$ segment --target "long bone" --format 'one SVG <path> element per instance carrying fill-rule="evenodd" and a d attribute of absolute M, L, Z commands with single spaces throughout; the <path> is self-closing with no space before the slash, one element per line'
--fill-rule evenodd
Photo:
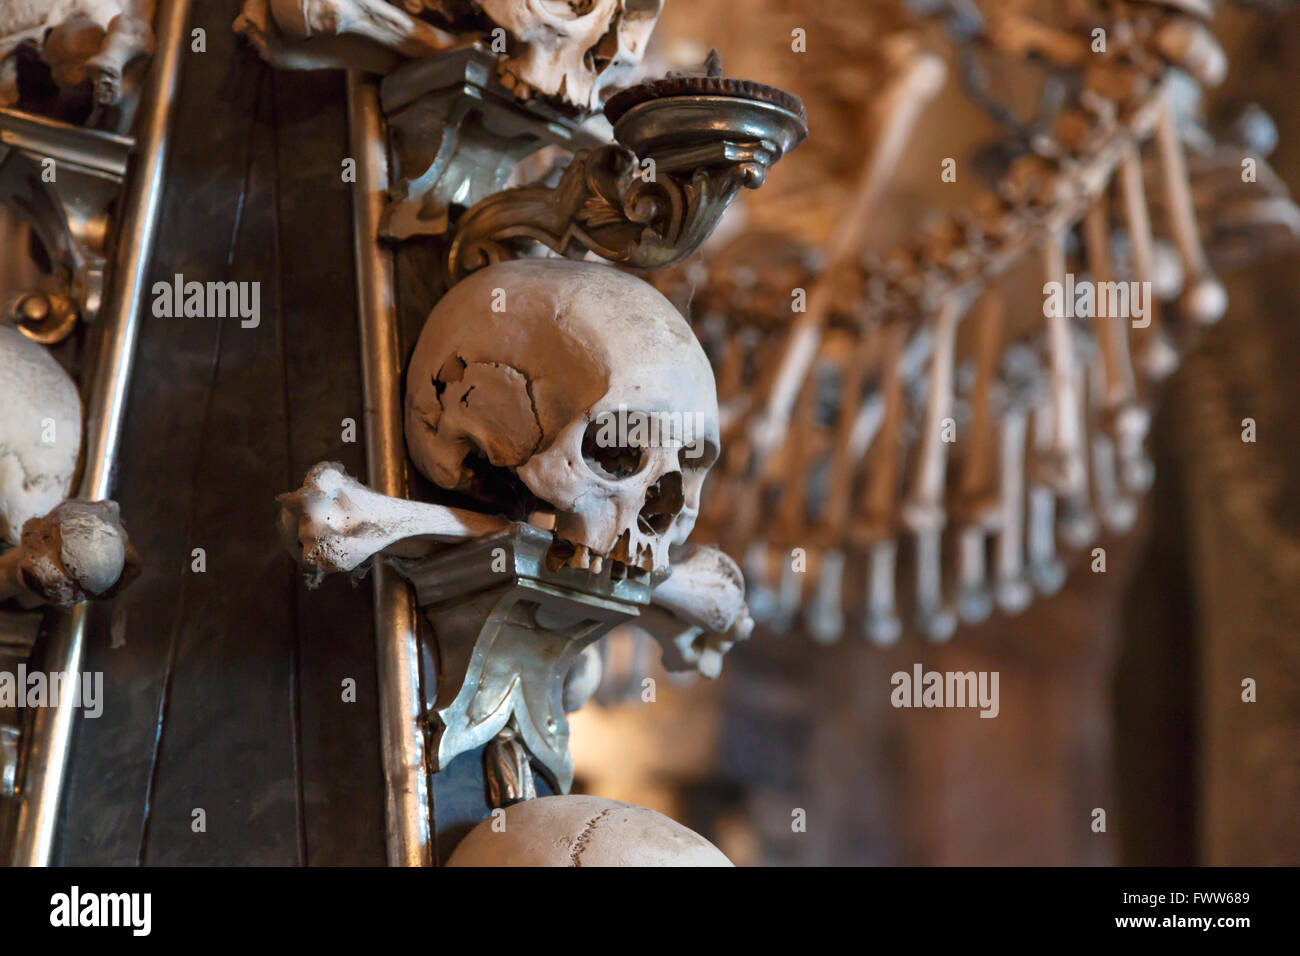
<path fill-rule="evenodd" d="M 999 451 L 992 410 L 1002 343 L 1004 301 L 1000 288 L 994 287 L 985 292 L 976 306 L 977 338 L 974 385 L 968 443 L 970 448 L 963 466 L 955 510 L 962 525 L 959 534 L 959 616 L 968 623 L 977 623 L 990 616 L 994 601 L 987 581 L 986 540 L 988 532 L 996 527 L 999 517 L 996 469 Z"/>
<path fill-rule="evenodd" d="M 1138 282 L 1156 282 L 1156 255 L 1149 209 L 1146 198 L 1143 166 L 1138 144 L 1129 142 L 1124 150 L 1118 169 L 1123 209 L 1134 276 Z M 1142 330 L 1144 344 L 1140 358 L 1140 366 L 1146 376 L 1156 382 L 1163 380 L 1178 366 L 1178 355 L 1159 316 L 1158 297 L 1153 296 L 1150 306 L 1151 312 L 1142 325 L 1133 325 Z"/>
<path fill-rule="evenodd" d="M 1124 485 L 1142 481 L 1153 471 L 1143 449 L 1150 424 L 1150 413 L 1139 403 L 1128 345 L 1127 317 L 1105 315 L 1108 297 L 1101 293 L 1112 280 L 1108 203 L 1100 197 L 1085 217 L 1084 228 L 1087 257 L 1097 291 L 1094 326 L 1103 374 L 1100 392 L 1101 419 L 1109 451 L 1095 440 L 1092 447 L 1113 459 L 1109 468 L 1121 470 Z M 1154 308 L 1154 297 L 1149 297 L 1148 308 Z M 1119 519 L 1119 512 L 1113 512 L 1111 517 Z"/>
<path fill-rule="evenodd" d="M 1077 498 L 1084 487 L 1086 478 L 1082 457 L 1083 430 L 1076 399 L 1075 382 L 1078 372 L 1070 322 L 1063 309 L 1047 316 L 1048 345 L 1050 358 L 1050 387 L 1054 418 L 1052 446 L 1044 463 L 1048 481 L 1061 497 Z M 1067 272 L 1064 228 L 1049 229 L 1045 245 L 1045 270 L 1048 281 L 1064 286 Z"/>
<path fill-rule="evenodd" d="M 996 546 L 997 582 L 997 604 L 1004 612 L 1015 615 L 1026 609 L 1032 600 L 1032 589 L 1025 571 L 1024 554 L 1025 538 L 1025 454 L 1027 423 L 1027 411 L 1017 399 L 1018 395 L 1012 395 L 1001 421 L 1001 461 L 1000 466 L 1002 515 Z"/>
<path fill-rule="evenodd" d="M 744 600 L 745 583 L 739 567 L 727 554 L 711 546 L 687 544 L 674 554 L 669 577 L 654 588 L 651 599 L 653 604 L 666 610 L 685 623 L 716 634 L 730 634 L 733 641 L 747 639 L 754 624 Z"/>
<path fill-rule="evenodd" d="M 778 542 L 803 548 L 811 567 L 797 571 L 789 557 L 782 562 L 781 579 L 776 611 L 771 623 L 775 629 L 785 631 L 792 625 L 803 603 L 806 577 L 819 575 L 822 565 L 806 521 L 807 501 L 807 484 L 812 463 L 822 444 L 818 439 L 815 419 L 821 385 L 821 371 L 833 363 L 832 339 L 822 339 L 815 371 L 803 383 L 795 413 L 799 426 L 788 438 L 781 450 L 785 466 L 771 475 L 773 484 L 783 477 L 780 502 L 775 524 Z"/>
<path fill-rule="evenodd" d="M 155 6 L 154 0 L 124 0 L 122 12 L 109 22 L 101 51 L 86 62 L 86 68 L 94 83 L 96 102 L 105 105 L 115 104 L 121 101 L 123 75 L 128 65 L 138 57 L 152 55 L 154 47 L 153 23 Z"/>
<path fill-rule="evenodd" d="M 1092 436 L 1091 450 L 1093 481 L 1097 502 L 1097 510 L 1102 523 L 1109 531 L 1120 534 L 1129 532 L 1136 522 L 1138 515 L 1138 501 L 1124 493 L 1117 475 L 1119 468 L 1113 439 L 1101 430 Z"/>
<path fill-rule="evenodd" d="M 758 622 L 764 622 L 776 613 L 778 596 L 769 568 L 771 564 L 770 547 L 766 539 L 755 539 L 746 549 L 744 555 L 744 574 L 747 585 L 748 601 L 753 619 Z"/>
<path fill-rule="evenodd" d="M 339 463 L 325 462 L 312 467 L 299 490 L 280 496 L 282 541 L 307 573 L 309 584 L 317 584 L 327 573 L 352 572 L 380 553 L 403 557 L 418 557 L 428 554 L 436 544 L 462 542 L 506 529 L 510 524 L 502 519 L 470 511 L 382 495 L 353 479 Z M 686 545 L 673 563 L 671 575 L 654 589 L 651 602 L 677 617 L 685 627 L 708 632 L 708 647 L 719 658 L 731 644 L 748 636 L 753 624 L 744 601 L 744 580 L 736 564 L 722 552 L 712 547 Z"/>
<path fill-rule="evenodd" d="M 998 376 L 998 363 L 1001 356 L 1004 319 L 1004 301 L 1001 289 L 995 286 L 986 291 L 976 304 L 974 319 L 977 335 L 975 363 L 975 377 L 971 400 L 971 417 L 968 429 L 969 452 L 964 461 L 958 488 L 958 512 L 969 522 L 987 524 L 996 514 L 997 489 L 996 482 L 997 448 L 992 407 Z"/>
<path fill-rule="evenodd" d="M 94 502 L 69 498 L 45 515 L 28 520 L 23 527 L 21 543 L 0 555 L 0 604 L 13 598 L 24 608 L 48 605 L 66 608 L 83 601 L 110 597 L 128 584 L 139 573 L 140 562 L 121 523 L 118 505 L 113 501 Z"/>
<path fill-rule="evenodd" d="M 1027 506 L 1027 523 L 1026 542 L 1029 579 L 1040 594 L 1049 595 L 1056 593 L 1064 584 L 1067 572 L 1056 551 L 1056 494 L 1052 488 L 1041 480 L 1034 469 L 1030 469 Z M 1044 395 L 1044 400 L 1033 409 L 1030 428 L 1035 455 L 1047 454 L 1051 446 L 1053 430 L 1053 408 L 1049 397 Z"/>
<path fill-rule="evenodd" d="M 883 333 L 881 365 L 882 379 L 883 419 L 872 447 L 877 453 L 868 457 L 870 467 L 863 487 L 862 514 L 856 531 L 868 548 L 867 593 L 864 629 L 866 636 L 875 643 L 885 645 L 896 643 L 901 633 L 895 595 L 897 499 L 902 458 L 902 427 L 905 401 L 902 362 L 908 329 L 905 323 L 896 320 L 886 326 Z"/>
<path fill-rule="evenodd" d="M 1168 89 L 1162 90 L 1155 136 L 1168 209 L 1169 224 L 1184 265 L 1186 284 L 1180 303 L 1182 309 L 1193 322 L 1202 325 L 1214 324 L 1222 318 L 1227 309 L 1227 292 L 1215 277 L 1199 236 L 1194 203 L 1183 145 L 1178 131 L 1175 110 Z"/>
<path fill-rule="evenodd" d="M 853 478 L 883 421 L 884 407 L 879 395 L 873 394 L 860 401 L 869 372 L 879 363 L 882 334 L 878 325 L 874 324 L 860 332 L 853 354 L 845 364 L 841 390 L 841 410 L 837 424 L 825 504 L 818 531 L 821 540 L 830 542 L 821 552 L 817 570 L 818 580 L 806 616 L 809 632 L 818 642 L 831 643 L 839 639 L 844 629 L 843 580 L 846 564 L 845 551 L 837 545 L 850 511 Z"/>
<path fill-rule="evenodd" d="M 384 0 L 246 0 L 233 28 L 253 45 L 261 57 L 277 68 L 298 69 L 354 68 L 372 72 L 386 72 L 401 58 L 421 58 L 445 51 L 457 44 L 455 38 Z"/>
<path fill-rule="evenodd" d="M 507 521 L 470 511 L 381 495 L 349 476 L 340 463 L 323 462 L 312 467 L 299 490 L 279 496 L 281 539 L 306 571 L 310 585 L 316 585 L 326 574 L 355 571 L 375 555 L 393 549 L 407 558 L 427 554 L 435 544 L 464 541 L 507 528 Z"/>
<path fill-rule="evenodd" d="M 998 432 L 1001 448 L 998 476 L 1001 498 L 1001 515 L 998 524 L 995 559 L 997 566 L 997 606 L 1009 614 L 1020 614 L 1034 599 L 1034 591 L 1024 561 L 1026 545 L 1026 483 L 1029 472 L 1026 449 L 1032 407 L 1047 407 L 1049 399 L 1044 393 L 1043 376 L 1037 354 L 1031 346 L 1015 343 L 1002 358 L 1001 370 L 1006 396 Z"/>
<path fill-rule="evenodd" d="M 932 350 L 927 405 L 919 445 L 917 473 L 909 497 L 902 510 L 902 520 L 914 536 L 916 547 L 916 596 L 917 626 L 934 641 L 948 640 L 956 628 L 956 616 L 946 605 L 942 587 L 942 534 L 946 519 L 943 499 L 947 466 L 947 444 L 942 437 L 946 420 L 952 416 L 954 357 L 957 327 L 968 305 L 965 296 L 953 291 L 941 302 L 934 317 Z"/>

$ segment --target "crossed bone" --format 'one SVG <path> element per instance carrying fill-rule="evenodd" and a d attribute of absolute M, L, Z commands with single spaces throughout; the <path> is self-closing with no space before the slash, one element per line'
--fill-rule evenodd
<path fill-rule="evenodd" d="M 509 528 L 509 521 L 469 510 L 381 495 L 349 476 L 340 463 L 324 462 L 312 467 L 299 490 L 279 496 L 281 538 L 286 548 L 301 565 L 309 586 L 316 586 L 328 573 L 361 573 L 377 556 L 424 557 L 438 545 L 464 542 Z M 694 670 L 713 678 L 720 672 L 722 658 L 735 642 L 747 638 L 754 625 L 744 600 L 744 579 L 736 563 L 722 551 L 709 546 L 685 545 L 675 557 L 670 576 L 654 588 L 650 606 L 633 622 L 665 647 L 664 664 L 671 670 Z"/>
<path fill-rule="evenodd" d="M 140 57 L 152 55 L 154 44 L 152 25 L 155 0 L 36 0 L 31 10 L 45 19 L 0 39 L 0 61 L 5 60 L 21 44 L 28 41 L 45 44 L 45 59 L 54 70 L 54 80 L 61 86 L 75 86 L 87 80 L 93 85 L 95 103 L 101 106 L 112 106 L 121 102 L 123 95 L 123 76 L 128 65 Z M 94 52 L 83 51 L 74 39 L 89 28 L 103 33 Z M 51 40 L 53 31 L 61 31 L 67 35 Z M 21 23 L 21 11 L 12 16 Z"/>
<path fill-rule="evenodd" d="M 384 0 L 246 0 L 233 30 L 246 37 L 263 58 L 277 68 L 307 70 L 337 68 L 355 68 L 384 74 L 404 58 L 420 58 L 450 49 L 457 39 Z"/>
<path fill-rule="evenodd" d="M 43 516 L 30 519 L 24 524 L 20 544 L 0 555 L 0 604 L 13 598 L 21 607 L 30 609 L 42 605 L 66 608 L 82 601 L 112 597 L 139 574 L 140 561 L 121 523 L 118 505 L 112 501 L 91 502 L 79 499 L 68 499 Z"/>

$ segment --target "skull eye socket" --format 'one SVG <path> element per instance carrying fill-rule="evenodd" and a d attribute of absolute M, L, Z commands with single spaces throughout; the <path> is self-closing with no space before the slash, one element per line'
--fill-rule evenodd
<path fill-rule="evenodd" d="M 690 443 L 682 446 L 678 452 L 678 459 L 679 467 L 684 471 L 707 470 L 713 465 L 717 457 L 717 450 L 712 443 L 698 439 Z"/>
<path fill-rule="evenodd" d="M 623 480 L 637 473 L 645 463 L 645 456 L 642 449 L 634 446 L 621 444 L 611 440 L 610 429 L 605 420 L 597 419 L 589 424 L 584 434 L 582 446 L 583 460 L 591 470 L 598 475 L 612 480 Z"/>

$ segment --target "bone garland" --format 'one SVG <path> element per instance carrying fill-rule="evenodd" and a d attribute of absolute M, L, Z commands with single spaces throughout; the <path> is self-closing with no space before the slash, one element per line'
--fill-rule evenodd
<path fill-rule="evenodd" d="M 1213 46 L 1173 48 L 1168 30 L 1159 49 L 1151 37 L 1171 19 L 1115 5 L 1114 56 L 1087 58 L 1076 97 L 989 194 L 897 247 L 845 270 L 824 270 L 809 261 L 796 276 L 725 260 L 719 267 L 693 265 L 690 293 L 709 323 L 713 353 L 730 357 L 728 395 L 750 388 L 729 402 L 727 433 L 747 440 L 729 442 L 724 472 L 735 486 L 713 496 L 708 528 L 736 529 L 740 549 L 780 577 L 779 616 L 794 619 L 793 602 L 805 600 L 805 621 L 820 640 L 835 630 L 834 559 L 845 539 L 868 551 L 867 627 L 887 641 L 896 638 L 894 575 L 898 474 L 927 472 L 926 422 L 885 420 L 865 462 L 847 454 L 841 428 L 831 451 L 826 515 L 836 513 L 836 496 L 848 481 L 867 506 L 847 536 L 831 527 L 806 528 L 807 544 L 760 517 L 768 501 L 755 491 L 755 472 L 774 490 L 806 486 L 824 466 L 824 446 L 776 428 L 782 417 L 763 414 L 776 368 L 805 369 L 778 388 L 791 421 L 805 421 L 793 403 L 818 373 L 823 335 L 801 339 L 785 334 L 792 325 L 784 307 L 789 287 L 830 289 L 817 328 L 858 338 L 860 350 L 873 327 L 862 315 L 897 315 L 904 339 L 919 344 L 928 334 L 933 305 L 951 294 L 974 295 L 988 290 L 1046 243 L 1052 280 L 1066 276 L 1065 239 L 1082 223 L 1093 281 L 1111 278 L 1110 227 L 1103 197 L 1118 176 L 1126 231 L 1115 259 L 1133 266 L 1115 278 L 1151 282 L 1155 296 L 1176 296 L 1181 272 L 1205 279 L 1197 264 L 1194 214 L 1187 199 L 1182 147 L 1169 125 L 1170 62 L 1214 79 Z M 1017 525 L 998 532 L 999 571 L 1004 607 L 1019 610 L 1031 599 L 1030 580 L 1044 594 L 1060 589 L 1066 567 L 1055 551 L 1058 527 L 1067 545 L 1085 547 L 1097 534 L 1096 512 L 1109 527 L 1124 527 L 1133 519 L 1132 494 L 1150 487 L 1152 470 L 1143 448 L 1153 384 L 1178 355 L 1154 315 L 1151 323 L 1097 322 L 1081 337 L 1068 321 L 1049 321 L 1045 343 L 1053 371 L 1048 403 L 1035 413 L 1033 461 L 1027 464 L 1024 445 L 1032 402 L 1015 386 L 1003 412 L 1011 418 L 1001 431 L 1003 515 Z M 980 469 L 976 448 L 964 445 L 962 483 L 938 504 L 962 521 L 957 566 L 972 617 L 981 613 L 982 555 L 976 533 L 966 533 L 970 490 Z M 1161 169 L 1147 171 L 1165 184 L 1166 206 L 1181 206 L 1191 229 L 1173 223 L 1181 265 L 1169 256 L 1170 244 L 1153 240 L 1139 149 L 1155 137 Z M 918 602 L 942 607 L 937 543 L 918 540 Z M 792 545 L 805 546 L 817 580 L 807 588 L 784 559 Z M 838 394 L 840 423 L 863 399 L 850 388 L 851 367 Z M 978 375 L 970 434 L 975 437 L 986 376 Z M 1194 321 L 1179 329 L 1179 348 L 1192 344 Z M 914 431 L 921 437 L 916 461 L 904 463 Z M 888 413 L 888 373 L 875 397 Z M 1140 347 L 1136 364 L 1128 353 L 1130 327 Z M 901 376 L 913 390 L 919 376 L 911 371 Z M 1268 221 L 1287 222 L 1285 206 Z M 1196 41 L 1200 26 L 1181 35 Z"/>
<path fill-rule="evenodd" d="M 140 561 L 121 523 L 118 505 L 113 501 L 95 502 L 71 499 L 58 505 L 47 515 L 29 520 L 24 526 L 20 545 L 0 555 L 0 602 L 15 598 L 21 607 L 32 608 L 43 604 L 66 608 L 82 601 L 107 598 L 117 593 L 139 574 Z"/>

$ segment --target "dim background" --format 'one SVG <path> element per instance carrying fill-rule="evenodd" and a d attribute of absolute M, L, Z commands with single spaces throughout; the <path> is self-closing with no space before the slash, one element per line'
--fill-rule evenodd
<path fill-rule="evenodd" d="M 1012 620 L 1000 615 L 938 647 L 911 636 L 883 651 L 851 632 L 836 646 L 760 631 L 729 654 L 720 680 L 674 681 L 654 668 L 656 702 L 589 706 L 572 720 L 579 789 L 660 809 L 709 837 L 739 864 L 1255 864 L 1300 862 L 1300 526 L 1296 260 L 1262 262 L 1230 277 L 1231 310 L 1169 384 L 1150 440 L 1159 475 L 1134 534 L 1105 540 L 1107 573 L 1076 568 L 1065 591 Z M 274 533 L 275 496 L 298 486 L 312 463 L 333 459 L 364 475 L 362 444 L 340 444 L 340 422 L 362 420 L 349 193 L 338 172 L 348 141 L 342 75 L 275 73 L 235 42 L 236 0 L 195 3 L 194 24 L 207 30 L 208 52 L 185 57 L 159 240 L 150 278 L 262 282 L 262 324 L 242 330 L 237 321 L 156 319 L 146 311 L 122 447 L 117 497 L 147 571 L 116 603 L 88 643 L 86 669 L 106 672 L 105 716 L 77 723 L 57 859 L 66 863 L 383 863 L 383 820 L 370 589 L 335 579 L 308 593 Z M 866 108 L 883 75 L 866 54 L 889 4 L 849 0 L 667 0 L 653 54 L 663 64 L 697 61 L 716 45 L 728 73 L 779 85 L 805 97 L 812 134 L 727 221 L 725 239 L 769 230 L 813 244 L 826 238 L 870 143 Z M 1277 120 L 1281 143 L 1271 160 L 1287 183 L 1300 183 L 1300 119 L 1296 105 L 1300 11 L 1273 18 L 1225 8 L 1215 24 L 1233 67 L 1211 110 L 1255 100 Z M 925 211 L 969 201 L 979 180 L 964 164 L 953 187 L 938 182 L 943 157 L 963 158 L 997 133 L 949 78 L 948 89 L 925 114 L 876 228 L 881 244 L 901 236 Z M 928 670 L 1000 672 L 1000 716 L 987 721 L 972 710 L 893 710 L 888 677 L 919 662 Z M 420 286 L 417 249 L 399 263 L 399 295 Z M 806 29 L 809 53 L 790 52 L 792 29 Z M 193 548 L 205 548 L 207 572 L 188 574 Z M 1259 442 L 1242 444 L 1240 421 L 1256 419 Z M 1241 703 L 1241 681 L 1257 680 L 1258 703 Z M 339 686 L 357 680 L 358 703 L 341 702 Z M 207 833 L 191 831 L 193 809 L 206 810 Z M 1092 832 L 1093 809 L 1106 810 L 1107 832 Z M 806 811 L 806 833 L 791 829 L 795 809 Z"/>

